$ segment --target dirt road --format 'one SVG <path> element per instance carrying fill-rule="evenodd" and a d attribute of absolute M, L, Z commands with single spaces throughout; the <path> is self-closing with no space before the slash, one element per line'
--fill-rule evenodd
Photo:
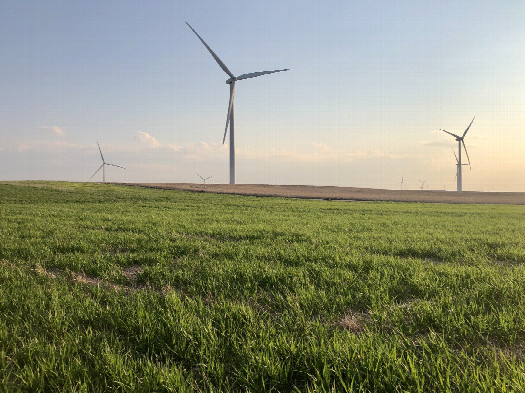
<path fill-rule="evenodd" d="M 432 203 L 461 203 L 484 204 L 525 204 L 525 192 L 479 192 L 465 191 L 461 192 L 421 190 L 389 190 L 347 187 L 319 186 L 291 185 L 238 184 L 234 185 L 224 184 L 163 183 L 124 183 L 124 185 L 202 192 L 272 197 L 281 197 L 311 199 L 340 200 L 369 201 L 425 202 Z"/>

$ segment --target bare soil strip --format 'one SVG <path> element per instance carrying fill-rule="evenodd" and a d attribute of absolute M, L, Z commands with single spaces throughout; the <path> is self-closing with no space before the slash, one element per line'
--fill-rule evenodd
<path fill-rule="evenodd" d="M 390 190 L 362 188 L 325 186 L 289 185 L 239 184 L 234 185 L 224 184 L 163 183 L 115 183 L 122 185 L 146 187 L 151 188 L 181 190 L 187 191 L 267 197 L 276 197 L 352 201 L 382 201 L 405 202 L 443 203 L 458 204 L 508 204 L 521 205 L 525 204 L 525 192 L 485 192 L 465 191 L 461 192 L 424 190 Z"/>

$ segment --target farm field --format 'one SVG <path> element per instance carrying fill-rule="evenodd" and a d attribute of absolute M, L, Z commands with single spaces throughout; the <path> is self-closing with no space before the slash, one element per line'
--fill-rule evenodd
<path fill-rule="evenodd" d="M 508 204 L 525 205 L 525 192 L 482 192 L 470 191 L 456 192 L 433 190 L 396 190 L 327 186 L 295 185 L 240 184 L 206 184 L 184 183 L 121 183 L 126 185 L 146 187 L 150 188 L 205 192 L 254 196 L 281 197 L 308 199 L 340 200 L 347 201 L 380 201 L 403 202 L 447 203 L 460 204 Z"/>
<path fill-rule="evenodd" d="M 525 384 L 525 206 L 513 205 L 436 204 L 380 202 L 338 202 L 229 195 L 87 183 L 45 182 L 0 182 L 0 391 L 167 392 L 293 391 L 302 392 L 360 391 L 395 392 L 520 392 Z"/>

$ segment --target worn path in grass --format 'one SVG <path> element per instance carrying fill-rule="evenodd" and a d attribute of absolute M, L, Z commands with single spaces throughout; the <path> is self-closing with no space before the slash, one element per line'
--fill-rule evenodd
<path fill-rule="evenodd" d="M 237 184 L 236 185 L 222 184 L 165 183 L 127 183 L 123 185 L 134 185 L 154 188 L 183 190 L 187 191 L 256 196 L 300 198 L 305 199 L 344 200 L 361 201 L 385 201 L 408 202 L 475 204 L 513 204 L 520 205 L 525 204 L 525 192 L 483 192 L 465 191 L 461 192 L 422 190 L 389 190 L 365 188 L 322 186 L 294 185 Z"/>

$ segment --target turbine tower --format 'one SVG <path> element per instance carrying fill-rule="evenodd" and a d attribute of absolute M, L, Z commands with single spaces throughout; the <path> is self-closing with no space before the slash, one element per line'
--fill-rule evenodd
<path fill-rule="evenodd" d="M 472 124 L 475 118 L 474 117 L 464 132 L 462 136 L 460 136 L 440 128 L 440 130 L 456 138 L 456 140 L 458 143 L 458 156 L 456 157 L 457 161 L 457 191 L 460 192 L 462 191 L 462 151 L 461 145 L 463 144 L 463 147 L 467 156 L 468 162 L 469 167 L 471 168 L 470 161 L 464 140 L 464 139 Z"/>
<path fill-rule="evenodd" d="M 105 167 L 106 165 L 113 166 L 124 169 L 127 169 L 123 167 L 118 165 L 107 163 L 105 161 L 99 144 L 97 140 L 97 143 L 100 154 L 102 160 L 102 164 L 97 170 L 90 178 L 90 179 L 93 178 L 102 168 L 103 174 L 103 183 L 105 183 Z"/>
<path fill-rule="evenodd" d="M 457 168 L 459 168 L 459 161 L 457 156 L 454 150 L 452 150 L 454 154 L 457 164 Z M 457 179 L 458 175 L 458 169 L 456 169 L 456 174 L 455 178 Z M 460 164 L 463 166 L 470 165 L 468 164 Z"/>
<path fill-rule="evenodd" d="M 234 102 L 235 86 L 237 81 L 245 79 L 257 77 L 263 75 L 289 70 L 287 69 L 282 69 L 270 71 L 263 71 L 243 74 L 236 77 L 213 51 L 187 21 L 186 23 L 204 45 L 221 68 L 230 78 L 226 80 L 226 84 L 230 84 L 230 95 L 225 130 L 223 138 L 223 145 L 225 142 L 226 135 L 229 123 L 230 127 L 230 184 L 235 184 L 235 158 L 234 135 Z"/>

